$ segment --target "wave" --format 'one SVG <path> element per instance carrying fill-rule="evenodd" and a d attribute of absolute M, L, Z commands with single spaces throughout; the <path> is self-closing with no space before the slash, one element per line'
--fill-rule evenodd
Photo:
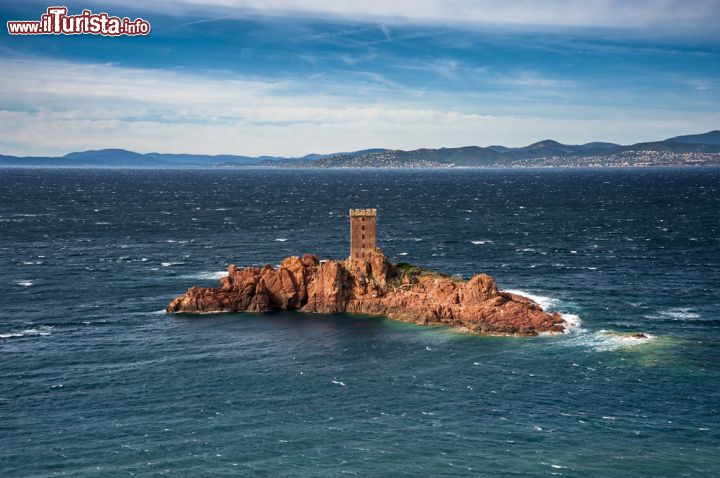
<path fill-rule="evenodd" d="M 585 331 L 581 328 L 582 322 L 579 316 L 575 314 L 561 313 L 561 316 L 565 324 L 565 333 L 579 333 Z"/>
<path fill-rule="evenodd" d="M 205 271 L 202 272 L 180 276 L 181 278 L 186 279 L 194 279 L 209 280 L 213 279 L 214 280 L 219 279 L 227 275 L 227 271 Z"/>
<path fill-rule="evenodd" d="M 674 320 L 680 320 L 697 319 L 701 317 L 698 313 L 692 311 L 692 309 L 685 307 L 676 307 L 665 310 L 659 312 L 659 315 L 664 318 L 668 318 Z"/>
<path fill-rule="evenodd" d="M 28 287 L 32 286 L 34 285 L 33 281 L 29 280 L 18 280 L 14 282 L 19 286 Z"/>
<path fill-rule="evenodd" d="M 540 305 L 544 310 L 557 311 L 563 319 L 565 327 L 564 334 L 568 338 L 562 342 L 567 345 L 593 349 L 597 351 L 608 351 L 645 344 L 657 338 L 650 334 L 636 334 L 620 333 L 607 330 L 593 331 L 583 328 L 581 319 L 579 315 L 562 311 L 562 305 L 560 300 L 551 297 L 530 293 L 520 290 L 505 290 L 505 291 L 531 299 Z"/>
<path fill-rule="evenodd" d="M 27 329 L 16 331 L 11 331 L 7 333 L 0 334 L 0 339 L 16 338 L 20 337 L 33 336 L 47 336 L 51 335 L 52 326 L 39 326 L 41 327 Z"/>
<path fill-rule="evenodd" d="M 488 240 L 474 240 L 470 242 L 475 245 L 483 245 L 492 243 L 492 241 Z"/>
<path fill-rule="evenodd" d="M 657 337 L 650 334 L 641 334 L 642 336 L 634 334 L 620 333 L 603 329 L 596 332 L 588 332 L 579 334 L 567 342 L 571 345 L 591 348 L 597 351 L 610 351 L 635 347 L 654 341 Z"/>
<path fill-rule="evenodd" d="M 559 300 L 551 297 L 536 294 L 527 292 L 522 290 L 514 289 L 506 289 L 502 291 L 522 296 L 531 300 L 535 302 L 541 306 L 544 310 L 555 307 L 559 304 Z"/>
<path fill-rule="evenodd" d="M 511 289 L 507 289 L 503 291 L 515 294 L 527 298 L 535 302 L 542 307 L 543 310 L 550 312 L 558 312 L 563 320 L 565 327 L 564 334 L 575 334 L 586 331 L 581 327 L 582 321 L 579 315 L 566 312 L 559 310 L 560 304 L 559 300 L 548 296 L 544 296 L 520 290 Z"/>
<path fill-rule="evenodd" d="M 505 291 L 531 299 L 540 305 L 544 310 L 557 311 L 561 316 L 565 324 L 564 334 L 568 338 L 561 342 L 566 345 L 593 349 L 597 351 L 609 351 L 642 345 L 655 340 L 656 336 L 646 333 L 641 334 L 621 333 L 603 329 L 598 331 L 592 331 L 582 327 L 582 321 L 579 315 L 562 311 L 562 305 L 560 300 L 551 297 L 530 293 L 520 290 L 505 290 Z"/>
<path fill-rule="evenodd" d="M 278 242 L 286 242 L 287 240 L 287 238 L 276 238 L 275 241 Z"/>

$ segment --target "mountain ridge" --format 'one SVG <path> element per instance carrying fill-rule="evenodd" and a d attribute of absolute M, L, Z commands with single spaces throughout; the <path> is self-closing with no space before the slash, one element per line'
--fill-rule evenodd
<path fill-rule="evenodd" d="M 408 150 L 373 148 L 341 153 L 321 154 L 312 153 L 299 157 L 188 154 L 180 153 L 139 153 L 119 148 L 71 152 L 59 157 L 43 156 L 23 157 L 0 155 L 0 167 L 60 167 L 149 168 L 260 167 L 318 167 L 322 168 L 347 167 L 413 168 L 420 167 L 513 167 L 546 166 L 566 167 L 579 166 L 630 166 L 720 164 L 720 129 L 705 133 L 672 137 L 664 140 L 623 145 L 598 141 L 576 145 L 564 144 L 552 139 L 546 139 L 521 147 L 507 147 L 502 145 L 423 148 Z"/>

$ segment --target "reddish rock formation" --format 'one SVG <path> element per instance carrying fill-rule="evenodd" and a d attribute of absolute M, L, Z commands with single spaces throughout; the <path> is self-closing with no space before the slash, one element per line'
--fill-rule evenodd
<path fill-rule="evenodd" d="M 320 262 L 316 256 L 287 257 L 277 269 L 269 265 L 239 269 L 234 265 L 230 265 L 227 276 L 221 279 L 221 288 L 192 288 L 172 301 L 167 307 L 167 313 L 256 312 L 286 309 L 317 313 L 351 313 L 366 314 L 427 325 L 444 325 L 460 327 L 474 333 L 505 335 L 535 335 L 541 332 L 560 332 L 564 330 L 562 318 L 557 314 L 545 313 L 539 305 L 527 298 L 498 290 L 494 278 L 480 273 L 467 281 L 402 264 L 392 265 L 379 250 L 370 260 L 349 259 L 345 261 L 331 260 Z"/>

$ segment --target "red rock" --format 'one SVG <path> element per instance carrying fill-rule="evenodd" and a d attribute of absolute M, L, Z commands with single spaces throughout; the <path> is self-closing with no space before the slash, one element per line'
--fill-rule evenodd
<path fill-rule="evenodd" d="M 228 276 L 221 278 L 221 288 L 192 288 L 172 301 L 167 308 L 167 313 L 194 312 L 258 312 L 274 310 L 298 310 L 317 313 L 355 313 L 379 316 L 426 325 L 433 324 L 463 327 L 472 333 L 510 335 L 535 335 L 541 332 L 560 332 L 564 330 L 563 321 L 559 314 L 546 314 L 538 304 L 524 297 L 499 291 L 493 278 L 484 274 L 477 274 L 467 281 L 432 272 L 394 267 L 379 250 L 369 260 L 325 261 L 321 263 L 316 256 L 306 254 L 301 258 L 288 256 L 277 269 L 267 264 L 261 268 L 250 267 L 240 270 L 232 264 L 228 269 Z"/>

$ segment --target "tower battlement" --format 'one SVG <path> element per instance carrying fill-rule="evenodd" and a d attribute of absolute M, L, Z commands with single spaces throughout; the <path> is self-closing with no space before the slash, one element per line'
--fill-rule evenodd
<path fill-rule="evenodd" d="M 350 209 L 349 213 L 350 217 L 350 259 L 370 259 L 375 252 L 376 246 L 376 226 L 377 210 L 373 208 L 368 208 L 364 209 Z"/>
<path fill-rule="evenodd" d="M 376 217 L 377 213 L 377 209 L 373 208 L 366 208 L 364 209 L 351 209 L 349 210 L 350 214 L 350 217 Z"/>

